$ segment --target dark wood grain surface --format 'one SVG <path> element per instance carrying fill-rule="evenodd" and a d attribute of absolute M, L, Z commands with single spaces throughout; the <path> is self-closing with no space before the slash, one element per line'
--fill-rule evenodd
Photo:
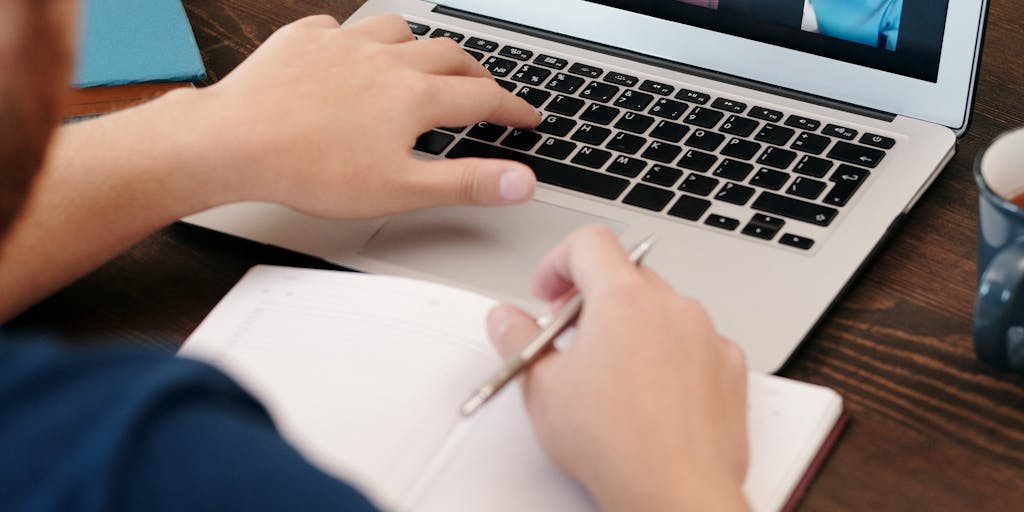
<path fill-rule="evenodd" d="M 992 0 L 981 76 L 972 128 L 961 143 L 956 157 L 879 254 L 782 373 L 787 376 L 831 387 L 841 393 L 854 420 L 803 502 L 800 510 L 877 510 L 982 511 L 1024 510 L 1024 378 L 989 371 L 974 358 L 970 335 L 975 282 L 977 198 L 970 165 L 979 150 L 1001 132 L 1024 123 L 1024 0 Z M 11 328 L 57 332 L 77 344 L 106 343 L 147 344 L 173 351 L 251 265 L 265 263 L 330 268 L 318 260 L 177 224 L 149 237 L 135 248 L 18 318 Z M 330 13 L 343 19 L 363 2 L 359 0 L 185 0 L 213 83 L 230 71 L 278 27 L 307 14 Z"/>

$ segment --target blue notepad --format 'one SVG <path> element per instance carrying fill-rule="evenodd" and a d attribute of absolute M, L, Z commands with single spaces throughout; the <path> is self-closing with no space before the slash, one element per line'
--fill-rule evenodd
<path fill-rule="evenodd" d="M 84 0 L 81 9 L 81 27 L 75 75 L 73 85 L 78 88 L 108 86 L 152 82 L 192 82 L 205 79 L 205 70 L 192 29 L 180 0 Z"/>

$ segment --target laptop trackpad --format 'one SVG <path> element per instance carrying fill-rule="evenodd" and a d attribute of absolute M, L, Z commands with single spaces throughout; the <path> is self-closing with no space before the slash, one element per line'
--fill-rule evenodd
<path fill-rule="evenodd" d="M 538 201 L 532 201 L 524 205 L 503 208 L 445 207 L 396 216 L 389 220 L 362 248 L 361 255 L 476 287 L 518 297 L 529 297 L 529 280 L 543 256 L 575 229 L 584 225 L 597 223 L 606 225 L 621 235 L 627 227 L 623 223 Z"/>

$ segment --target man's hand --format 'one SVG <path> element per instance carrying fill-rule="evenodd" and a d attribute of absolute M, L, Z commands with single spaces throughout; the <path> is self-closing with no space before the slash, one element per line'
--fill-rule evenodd
<path fill-rule="evenodd" d="M 605 510 L 746 510 L 740 489 L 747 469 L 746 396 L 746 368 L 740 348 L 717 334 L 705 312 L 697 302 L 681 297 L 652 271 L 632 265 L 616 237 L 606 228 L 586 228 L 574 234 L 546 258 L 533 282 L 534 295 L 559 307 L 576 288 L 585 297 L 574 340 L 567 350 L 551 353 L 530 369 L 523 382 L 525 401 L 541 444 L 553 460 L 587 487 Z M 506 358 L 518 350 L 539 330 L 534 320 L 514 307 L 498 306 L 488 316 L 489 335 Z"/>
<path fill-rule="evenodd" d="M 484 120 L 502 125 L 533 127 L 541 121 L 539 111 L 499 86 L 488 72 L 453 41 L 446 38 L 416 41 L 404 20 L 397 16 L 373 17 L 343 28 L 330 16 L 309 17 L 282 28 L 231 74 L 207 90 L 194 91 L 192 144 L 198 166 L 204 166 L 227 195 L 215 201 L 258 200 L 278 202 L 317 216 L 340 218 L 370 217 L 443 204 L 503 205 L 524 202 L 532 196 L 536 180 L 528 167 L 516 162 L 476 159 L 421 161 L 411 155 L 416 137 L 436 126 L 465 126 Z"/>

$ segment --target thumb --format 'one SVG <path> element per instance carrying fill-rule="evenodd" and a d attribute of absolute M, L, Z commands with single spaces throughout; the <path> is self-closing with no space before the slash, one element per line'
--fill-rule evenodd
<path fill-rule="evenodd" d="M 515 355 L 538 332 L 539 328 L 534 319 L 523 311 L 513 306 L 507 305 L 500 305 L 492 308 L 487 317 L 487 330 L 491 341 L 502 358 L 506 359 Z"/>
<path fill-rule="evenodd" d="M 516 204 L 526 202 L 533 196 L 537 180 L 531 169 L 523 164 L 513 161 L 477 158 L 460 158 L 456 159 L 427 162 L 419 162 L 420 167 L 415 174 L 415 197 L 421 198 L 425 207 L 451 204 L 493 206 Z"/>

